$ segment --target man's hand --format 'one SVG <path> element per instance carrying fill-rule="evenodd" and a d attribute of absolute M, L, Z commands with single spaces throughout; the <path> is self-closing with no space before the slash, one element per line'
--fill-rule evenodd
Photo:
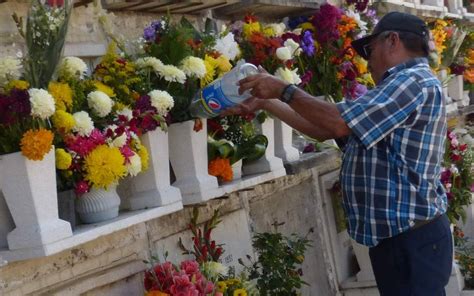
<path fill-rule="evenodd" d="M 236 115 L 246 115 L 250 113 L 253 113 L 259 110 L 265 109 L 269 104 L 274 103 L 270 100 L 263 100 L 253 97 L 251 97 L 242 102 L 242 103 L 235 106 L 227 109 L 220 113 L 221 116 Z"/>
<path fill-rule="evenodd" d="M 259 67 L 259 73 L 254 75 L 249 76 L 239 81 L 239 93 L 241 94 L 250 89 L 250 94 L 254 97 L 261 99 L 274 99 L 279 98 L 282 93 L 284 88 L 288 85 L 288 83 L 272 75 L 267 72 L 261 67 Z"/>

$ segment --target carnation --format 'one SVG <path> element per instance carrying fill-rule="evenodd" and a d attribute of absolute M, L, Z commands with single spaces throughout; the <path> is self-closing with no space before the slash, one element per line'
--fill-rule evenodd
<path fill-rule="evenodd" d="M 80 111 L 73 114 L 74 119 L 75 121 L 75 125 L 73 129 L 73 131 L 78 133 L 81 136 L 89 136 L 94 128 L 94 126 L 93 122 L 88 113 L 84 111 Z"/>
<path fill-rule="evenodd" d="M 172 82 L 177 82 L 181 84 L 185 84 L 186 76 L 184 72 L 178 68 L 172 65 L 162 65 L 159 69 L 158 71 L 159 75 L 167 81 Z"/>
<path fill-rule="evenodd" d="M 289 83 L 299 85 L 302 81 L 297 72 L 298 69 L 291 70 L 285 67 L 285 68 L 279 67 L 275 73 L 275 76 Z"/>
<path fill-rule="evenodd" d="M 234 33 L 230 32 L 222 38 L 216 40 L 216 44 L 213 49 L 225 56 L 230 60 L 234 60 L 240 53 L 240 50 L 238 44 L 235 40 L 234 37 Z"/>
<path fill-rule="evenodd" d="M 172 97 L 168 92 L 159 90 L 154 90 L 148 93 L 150 97 L 152 106 L 156 108 L 158 113 L 162 116 L 164 116 L 172 109 L 174 105 L 174 101 Z"/>
<path fill-rule="evenodd" d="M 135 176 L 139 174 L 141 172 L 142 168 L 141 158 L 138 154 L 134 152 L 133 156 L 132 156 L 128 159 L 129 161 L 126 166 L 128 174 L 131 176 Z"/>
<path fill-rule="evenodd" d="M 183 60 L 181 64 L 181 69 L 187 76 L 192 77 L 203 78 L 206 74 L 206 68 L 203 60 L 199 58 L 193 56 L 189 56 Z"/>
<path fill-rule="evenodd" d="M 276 54 L 279 59 L 284 62 L 291 59 L 292 57 L 292 55 L 289 48 L 285 47 L 281 47 L 276 50 Z"/>
<path fill-rule="evenodd" d="M 28 90 L 30 98 L 31 110 L 31 114 L 36 117 L 43 119 L 46 119 L 53 115 L 55 111 L 55 102 L 53 96 L 43 89 L 32 88 Z"/>
<path fill-rule="evenodd" d="M 150 68 L 154 70 L 155 72 L 159 72 L 159 70 L 163 67 L 163 63 L 158 59 L 154 57 L 146 57 L 138 59 L 135 61 L 135 65 L 140 69 Z"/>
<path fill-rule="evenodd" d="M 72 76 L 77 78 L 82 79 L 84 75 L 88 70 L 88 68 L 86 64 L 82 59 L 75 57 L 67 57 L 63 58 L 59 66 L 59 70 L 58 70 L 60 78 L 61 77 Z"/>
<path fill-rule="evenodd" d="M 0 88 L 5 86 L 8 82 L 12 80 L 16 80 L 20 78 L 22 69 L 21 62 L 19 59 L 11 57 L 6 57 L 4 58 L 0 58 Z"/>
<path fill-rule="evenodd" d="M 93 91 L 87 96 L 88 104 L 89 107 L 101 118 L 106 116 L 111 112 L 113 104 L 115 104 L 113 102 L 108 95 L 103 92 L 99 91 Z"/>

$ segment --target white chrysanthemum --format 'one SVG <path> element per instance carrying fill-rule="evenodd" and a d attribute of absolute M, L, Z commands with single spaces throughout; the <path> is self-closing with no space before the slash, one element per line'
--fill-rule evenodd
<path fill-rule="evenodd" d="M 273 23 L 268 25 L 273 31 L 276 37 L 280 36 L 284 33 L 286 29 L 286 25 L 283 23 Z"/>
<path fill-rule="evenodd" d="M 302 81 L 297 73 L 297 68 L 293 70 L 291 70 L 285 67 L 286 68 L 280 68 L 282 67 L 278 68 L 275 74 L 275 76 L 292 84 L 296 84 L 297 85 L 301 83 L 301 81 Z"/>
<path fill-rule="evenodd" d="M 94 91 L 90 93 L 89 93 L 87 97 L 88 102 L 88 106 L 93 110 L 96 115 L 100 117 L 104 117 L 108 115 L 111 111 L 114 103 L 108 95 L 101 91 Z"/>
<path fill-rule="evenodd" d="M 117 137 L 110 142 L 109 146 L 118 148 L 122 148 L 127 142 L 127 135 L 126 133 L 122 133 L 122 135 L 118 137 Z"/>
<path fill-rule="evenodd" d="M 138 59 L 135 62 L 136 66 L 140 69 L 149 68 L 153 69 L 155 72 L 159 72 L 160 69 L 163 65 L 163 63 L 158 59 L 154 57 L 146 57 Z"/>
<path fill-rule="evenodd" d="M 151 101 L 151 105 L 156 108 L 159 115 L 164 116 L 169 112 L 174 105 L 174 101 L 172 97 L 168 92 L 159 90 L 154 90 L 148 93 L 150 97 Z"/>
<path fill-rule="evenodd" d="M 201 78 L 205 77 L 207 72 L 206 69 L 204 61 L 201 59 L 193 56 L 189 56 L 183 60 L 180 67 L 183 72 L 189 77 L 194 77 Z"/>
<path fill-rule="evenodd" d="M 159 75 L 165 79 L 166 81 L 173 82 L 177 82 L 181 84 L 184 84 L 186 80 L 186 76 L 184 72 L 178 68 L 172 65 L 162 65 L 158 70 Z"/>
<path fill-rule="evenodd" d="M 126 107 L 121 110 L 117 112 L 117 116 L 124 116 L 128 119 L 126 120 L 131 120 L 133 117 L 133 111 L 130 109 Z"/>
<path fill-rule="evenodd" d="M 284 62 L 291 59 L 292 57 L 292 55 L 289 48 L 285 47 L 281 47 L 276 50 L 276 54 L 279 59 Z"/>
<path fill-rule="evenodd" d="M 43 89 L 32 88 L 28 90 L 30 98 L 29 98 L 31 106 L 31 114 L 35 117 L 41 118 L 42 119 L 46 119 L 53 115 L 55 111 L 55 102 L 53 96 Z"/>
<path fill-rule="evenodd" d="M 19 59 L 12 57 L 6 57 L 4 58 L 0 58 L 0 87 L 2 87 L 6 85 L 9 81 L 19 79 L 21 75 L 22 69 L 21 61 Z"/>
<path fill-rule="evenodd" d="M 240 50 L 237 42 L 235 41 L 233 32 L 232 34 L 230 31 L 227 35 L 222 38 L 216 40 L 216 43 L 213 49 L 225 56 L 230 60 L 234 60 L 240 53 Z"/>
<path fill-rule="evenodd" d="M 203 270 L 212 277 L 225 276 L 223 277 L 227 276 L 228 272 L 228 267 L 218 262 L 211 261 L 203 264 Z"/>
<path fill-rule="evenodd" d="M 75 125 L 73 129 L 73 131 L 77 132 L 80 136 L 89 136 L 94 128 L 94 125 L 92 120 L 88 113 L 84 111 L 80 111 L 73 114 L 73 117 L 75 121 Z"/>
<path fill-rule="evenodd" d="M 360 14 L 356 12 L 351 9 L 349 9 L 346 11 L 346 15 L 353 19 L 354 19 L 358 26 L 361 31 L 362 36 L 363 35 L 366 35 L 367 27 L 367 22 L 363 21 L 361 18 Z"/>
<path fill-rule="evenodd" d="M 88 70 L 87 64 L 81 59 L 77 57 L 66 57 L 64 58 L 63 58 L 59 66 L 59 76 L 63 77 L 66 76 L 73 76 L 82 79 L 84 75 Z"/>
<path fill-rule="evenodd" d="M 138 175 L 141 171 L 142 169 L 142 165 L 140 156 L 137 153 L 133 152 L 135 154 L 129 158 L 129 163 L 126 164 L 127 171 L 130 176 L 134 176 Z"/>
<path fill-rule="evenodd" d="M 300 47 L 300 45 L 292 39 L 290 38 L 284 42 L 284 46 L 288 48 L 290 50 L 292 57 L 294 56 L 298 56 L 301 54 L 302 50 Z"/>

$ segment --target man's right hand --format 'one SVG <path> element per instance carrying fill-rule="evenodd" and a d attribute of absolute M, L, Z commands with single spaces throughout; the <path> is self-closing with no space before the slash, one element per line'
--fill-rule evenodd
<path fill-rule="evenodd" d="M 250 113 L 253 113 L 259 110 L 266 109 L 267 105 L 273 103 L 272 100 L 265 100 L 259 99 L 255 97 L 251 97 L 242 102 L 242 103 L 235 106 L 227 109 L 220 113 L 221 116 L 236 115 L 246 115 Z"/>

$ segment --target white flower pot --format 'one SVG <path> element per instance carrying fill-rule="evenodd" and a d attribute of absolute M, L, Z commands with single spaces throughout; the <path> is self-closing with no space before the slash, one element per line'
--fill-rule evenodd
<path fill-rule="evenodd" d="M 452 98 L 449 95 L 447 84 L 448 76 L 447 70 L 443 69 L 437 73 L 438 78 L 440 81 L 442 85 L 442 88 L 443 94 L 445 97 L 446 101 L 448 104 L 451 103 Z"/>
<path fill-rule="evenodd" d="M 242 175 L 242 160 L 240 160 L 232 164 L 233 178 L 233 180 L 237 180 L 241 179 Z"/>
<path fill-rule="evenodd" d="M 15 224 L 15 229 L 7 235 L 8 246 L 10 250 L 35 247 L 45 245 L 72 236 L 71 225 L 67 222 L 59 219 L 56 186 L 55 157 L 54 146 L 46 156 L 40 161 L 33 161 L 28 159 L 18 152 L 0 156 L 0 185 L 10 212 Z"/>
<path fill-rule="evenodd" d="M 281 158 L 284 162 L 290 162 L 298 160 L 300 157 L 299 151 L 292 145 L 292 138 L 293 130 L 290 126 L 278 119 L 274 119 L 274 129 L 275 135 L 274 133 L 275 143 L 275 156 Z"/>
<path fill-rule="evenodd" d="M 129 209 L 136 210 L 166 205 L 177 202 L 181 200 L 181 194 L 179 189 L 170 185 L 169 152 L 168 134 L 159 129 L 147 133 L 141 137 L 142 144 L 148 149 L 149 155 L 149 167 L 147 171 L 141 173 L 134 177 L 130 178 L 130 195 L 128 199 Z"/>
<path fill-rule="evenodd" d="M 276 171 L 284 168 L 282 159 L 275 156 L 274 126 L 274 120 L 271 118 L 266 118 L 265 122 L 262 124 L 257 123 L 256 125 L 259 132 L 267 137 L 268 141 L 268 145 L 264 155 L 260 159 L 250 162 L 244 163 L 243 168 L 243 175 L 249 175 L 268 172 L 272 171 Z"/>
<path fill-rule="evenodd" d="M 0 187 L 0 249 L 8 249 L 7 234 L 12 231 L 15 227 L 14 223 L 7 205 L 3 193 L 2 195 L 2 190 Z"/>
<path fill-rule="evenodd" d="M 355 240 L 351 239 L 352 246 L 360 269 L 356 276 L 358 282 L 369 281 L 375 281 L 375 277 L 373 271 L 371 262 L 369 254 L 369 249 L 368 247 L 358 243 Z"/>
<path fill-rule="evenodd" d="M 172 185 L 179 188 L 181 192 L 183 200 L 183 204 L 188 204 L 197 203 L 208 200 L 216 196 L 216 191 L 218 188 L 218 183 L 217 178 L 208 174 L 207 134 L 207 124 L 206 120 L 202 120 L 203 124 L 202 130 L 198 132 L 193 131 L 194 124 L 194 120 L 184 122 L 171 124 L 169 127 L 169 134 L 170 160 L 176 179 Z"/>
<path fill-rule="evenodd" d="M 448 93 L 451 98 L 455 101 L 461 101 L 464 97 L 463 80 L 463 76 L 461 75 L 455 75 L 448 83 Z"/>
<path fill-rule="evenodd" d="M 116 190 L 116 186 L 111 186 L 108 190 L 102 189 L 97 189 L 93 188 L 88 192 L 76 198 L 76 211 L 78 212 L 80 219 L 83 223 L 97 223 L 112 219 L 118 216 L 119 212 L 120 198 Z"/>

